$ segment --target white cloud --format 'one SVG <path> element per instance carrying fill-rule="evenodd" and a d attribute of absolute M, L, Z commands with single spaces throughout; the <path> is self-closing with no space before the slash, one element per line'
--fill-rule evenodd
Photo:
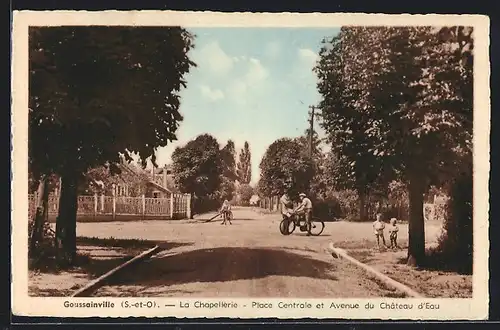
<path fill-rule="evenodd" d="M 265 54 L 270 58 L 272 59 L 276 59 L 279 55 L 281 51 L 281 47 L 279 43 L 275 41 L 273 42 L 269 42 L 266 46 L 265 50 Z"/>
<path fill-rule="evenodd" d="M 197 54 L 195 61 L 201 66 L 205 66 L 209 68 L 213 73 L 220 74 L 224 74 L 228 72 L 233 68 L 234 64 L 234 58 L 227 55 L 224 51 L 220 46 L 218 42 L 215 41 L 204 45 Z"/>
<path fill-rule="evenodd" d="M 243 74 L 234 78 L 231 83 L 227 87 L 227 94 L 231 96 L 232 100 L 240 105 L 247 104 L 252 97 L 269 76 L 269 72 L 258 59 L 254 58 L 239 57 L 237 66 L 243 71 Z"/>
<path fill-rule="evenodd" d="M 313 70 L 317 63 L 319 59 L 319 55 L 312 50 L 307 48 L 302 48 L 297 50 L 298 57 L 302 64 L 293 67 L 289 73 L 290 78 L 300 85 L 304 88 L 308 89 L 313 88 L 314 90 L 317 83 L 317 77 Z"/>
<path fill-rule="evenodd" d="M 236 63 L 240 62 L 243 62 L 247 61 L 247 57 L 245 56 L 236 56 L 232 58 L 234 60 L 232 61 Z"/>
<path fill-rule="evenodd" d="M 298 50 L 299 57 L 309 63 L 313 63 L 314 64 L 319 59 L 319 55 L 310 49 L 304 48 Z"/>
<path fill-rule="evenodd" d="M 227 91 L 231 98 L 239 104 L 243 104 L 246 103 L 247 91 L 248 87 L 246 83 L 240 80 L 236 80 L 228 86 Z"/>
<path fill-rule="evenodd" d="M 247 72 L 245 76 L 245 79 L 246 83 L 250 84 L 254 84 L 266 79 L 269 75 L 269 73 L 267 69 L 263 66 L 259 60 L 254 58 L 250 58 L 249 63 L 249 67 Z"/>
<path fill-rule="evenodd" d="M 200 87 L 201 93 L 202 95 L 212 101 L 216 101 L 224 98 L 224 94 L 221 90 L 217 89 L 213 89 L 206 85 L 201 85 Z"/>

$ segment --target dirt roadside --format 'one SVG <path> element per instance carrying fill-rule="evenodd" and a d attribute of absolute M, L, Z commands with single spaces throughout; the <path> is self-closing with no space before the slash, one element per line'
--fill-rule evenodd
<path fill-rule="evenodd" d="M 398 297 L 400 294 L 378 282 L 363 271 L 345 261 L 333 258 L 328 251 L 328 246 L 331 241 L 337 246 L 346 248 L 355 257 L 377 268 L 388 275 L 414 288 L 427 287 L 425 295 L 444 297 L 462 295 L 467 296 L 472 278 L 443 273 L 437 277 L 433 274 L 409 269 L 404 265 L 397 264 L 397 258 L 405 251 L 377 253 L 372 249 L 371 224 L 341 222 L 327 223 L 324 233 L 318 237 L 307 237 L 302 232 L 283 237 L 278 230 L 279 216 L 275 214 L 263 214 L 248 208 L 234 209 L 233 225 L 222 226 L 217 219 L 212 222 L 204 223 L 214 214 L 209 214 L 195 220 L 119 222 L 93 224 L 79 223 L 76 230 L 79 236 L 122 239 L 140 239 L 149 242 L 169 244 L 169 247 L 149 260 L 112 279 L 108 284 L 97 291 L 95 296 L 162 297 L 271 297 L 326 298 Z M 71 283 L 69 278 L 39 274 L 30 279 L 30 287 L 34 288 L 41 283 L 53 282 L 52 287 L 56 287 L 58 283 Z M 433 243 L 440 226 L 428 225 L 426 229 L 427 241 Z M 98 274 L 78 273 L 74 280 L 82 284 Z M 402 245 L 407 239 L 407 228 L 402 224 L 400 239 Z M 61 291 L 59 295 L 66 295 L 69 291 Z M 128 251 L 137 254 L 143 251 Z"/>

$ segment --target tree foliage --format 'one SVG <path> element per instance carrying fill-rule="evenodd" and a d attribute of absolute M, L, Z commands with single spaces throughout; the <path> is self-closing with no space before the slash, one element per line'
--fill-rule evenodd
<path fill-rule="evenodd" d="M 236 164 L 236 151 L 234 142 L 232 140 L 228 140 L 227 144 L 222 148 L 221 152 L 221 156 L 223 161 L 224 169 L 223 175 L 233 182 L 237 180 L 238 176 L 237 177 Z"/>
<path fill-rule="evenodd" d="M 224 167 L 218 142 L 214 137 L 208 134 L 203 134 L 188 142 L 184 147 L 177 147 L 172 155 L 172 167 L 176 183 L 183 193 L 190 193 L 195 195 L 195 197 L 202 198 L 214 193 L 220 188 L 224 171 Z"/>
<path fill-rule="evenodd" d="M 309 192 L 310 188 L 310 184 L 315 172 L 313 162 L 307 154 L 307 150 L 304 150 L 304 145 L 297 139 L 283 138 L 277 140 L 270 145 L 264 155 L 260 165 L 261 173 L 259 183 L 259 192 L 266 196 L 272 196 L 279 195 L 287 191 L 293 194 L 303 191 Z"/>
<path fill-rule="evenodd" d="M 144 160 L 153 155 L 156 148 L 176 139 L 175 133 L 182 117 L 179 111 L 180 98 L 179 91 L 185 85 L 184 76 L 193 64 L 186 55 L 192 47 L 192 35 L 180 28 L 79 27 L 30 28 L 30 137 L 30 159 L 35 170 L 62 172 L 70 166 L 82 172 L 95 165 L 101 165 L 111 161 L 119 162 L 119 154 L 128 151 L 137 152 Z"/>
<path fill-rule="evenodd" d="M 180 99 L 179 92 L 185 85 L 184 76 L 194 64 L 186 55 L 193 46 L 193 36 L 180 27 L 67 27 L 34 27 L 29 29 L 29 168 L 36 178 L 45 173 L 56 173 L 62 177 L 61 197 L 57 227 L 57 234 L 63 247 L 73 258 L 76 250 L 75 222 L 76 218 L 77 188 L 84 174 L 88 169 L 119 162 L 120 153 L 130 160 L 129 152 L 137 152 L 144 161 L 150 157 L 155 161 L 154 153 L 157 147 L 164 146 L 176 139 L 176 132 L 182 117 L 179 111 Z"/>
<path fill-rule="evenodd" d="M 241 204 L 242 205 L 249 205 L 251 197 L 254 195 L 254 191 L 253 187 L 247 184 L 243 184 L 238 187 L 238 191 L 239 201 Z"/>
<path fill-rule="evenodd" d="M 325 42 L 316 71 L 319 79 L 318 88 L 323 98 L 320 104 L 323 120 L 322 125 L 327 132 L 333 151 L 337 153 L 346 176 L 342 181 L 353 184 L 359 193 L 375 184 L 386 184 L 389 180 L 400 178 L 408 184 L 410 212 L 408 263 L 420 263 L 425 255 L 423 211 L 423 194 L 429 185 L 453 177 L 463 158 L 471 157 L 472 125 L 472 43 L 471 29 L 463 27 L 454 27 L 439 29 L 428 27 L 343 27 L 337 37 Z"/>
<path fill-rule="evenodd" d="M 251 181 L 252 176 L 251 165 L 251 153 L 250 149 L 249 144 L 248 142 L 245 142 L 243 149 L 240 151 L 238 164 L 237 165 L 237 175 L 239 179 L 238 179 L 241 184 L 249 184 Z"/>
<path fill-rule="evenodd" d="M 232 200 L 235 194 L 236 188 L 235 181 L 237 180 L 236 159 L 236 154 L 235 145 L 233 141 L 229 140 L 226 145 L 222 148 L 221 152 L 222 162 L 224 167 L 220 195 L 220 199 L 225 200 Z"/>

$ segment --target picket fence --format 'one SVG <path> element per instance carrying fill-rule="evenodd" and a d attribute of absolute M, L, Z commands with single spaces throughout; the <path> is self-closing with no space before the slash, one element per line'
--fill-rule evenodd
<path fill-rule="evenodd" d="M 148 198 L 144 196 L 138 197 L 121 197 L 98 195 L 90 196 L 78 195 L 78 200 L 77 217 L 84 217 L 109 216 L 116 218 L 123 216 L 138 216 L 143 218 L 154 217 L 160 217 L 166 219 L 181 219 L 190 218 L 191 214 L 191 194 L 173 194 L 167 198 Z M 59 195 L 50 194 L 48 200 L 48 216 L 55 216 L 58 214 L 59 204 Z M 29 194 L 29 215 L 31 219 L 35 213 L 37 197 L 36 194 Z"/>

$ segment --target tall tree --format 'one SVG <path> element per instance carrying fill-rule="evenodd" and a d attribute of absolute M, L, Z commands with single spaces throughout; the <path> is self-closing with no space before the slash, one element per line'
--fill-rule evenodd
<path fill-rule="evenodd" d="M 222 148 L 221 152 L 221 156 L 223 161 L 224 167 L 224 176 L 228 178 L 234 182 L 238 178 L 237 174 L 236 163 L 236 151 L 234 142 L 232 140 L 228 140 L 227 144 Z"/>
<path fill-rule="evenodd" d="M 237 173 L 239 180 L 240 184 L 249 184 L 251 181 L 252 176 L 251 165 L 251 153 L 249 145 L 250 144 L 246 141 L 244 145 L 244 147 L 240 152 L 239 157 L 239 161 L 237 167 Z"/>
<path fill-rule="evenodd" d="M 175 134 L 182 117 L 179 111 L 180 100 L 179 91 L 185 84 L 184 76 L 194 64 L 187 55 L 193 44 L 193 36 L 181 27 L 73 27 L 34 27 L 29 29 L 29 57 L 30 61 L 29 102 L 29 170 L 37 176 L 44 174 L 57 173 L 62 179 L 59 214 L 57 218 L 56 231 L 62 249 L 71 261 L 76 253 L 76 228 L 77 188 L 85 172 L 90 168 L 120 162 L 119 153 L 123 153 L 130 160 L 129 152 L 137 152 L 143 160 L 153 156 L 157 147 L 164 146 L 177 138 Z"/>
<path fill-rule="evenodd" d="M 225 168 L 217 140 L 212 136 L 208 134 L 202 134 L 193 140 L 189 141 L 185 146 L 176 148 L 172 155 L 172 167 L 176 183 L 180 190 L 184 193 L 192 193 L 195 200 L 195 207 L 194 211 L 198 213 L 200 203 L 209 198 L 220 189 Z"/>
<path fill-rule="evenodd" d="M 355 183 L 360 183 L 360 175 L 367 184 L 383 179 L 400 177 L 408 184 L 410 209 L 408 264 L 422 264 L 425 254 L 425 242 L 423 212 L 423 195 L 430 183 L 454 175 L 459 163 L 458 159 L 471 151 L 472 123 L 472 45 L 471 29 L 460 27 L 437 29 L 426 27 L 344 27 L 338 36 L 329 41 L 320 54 L 321 59 L 316 69 L 319 79 L 318 87 L 323 99 L 320 105 L 324 121 L 324 127 L 329 134 L 333 147 L 349 166 Z"/>
<path fill-rule="evenodd" d="M 281 194 L 287 191 L 292 194 L 296 194 L 300 191 L 309 191 L 311 181 L 314 174 L 314 168 L 312 160 L 307 156 L 307 150 L 304 150 L 303 145 L 296 139 L 283 138 L 277 140 L 270 145 L 264 155 L 260 164 L 261 173 L 259 183 L 259 191 L 266 196 L 273 196 Z"/>
<path fill-rule="evenodd" d="M 221 189 L 221 199 L 225 199 L 229 200 L 233 199 L 236 188 L 235 183 L 237 179 L 236 166 L 236 151 L 234 142 L 232 140 L 228 140 L 227 144 L 222 148 L 221 153 L 222 160 L 224 167 Z"/>
<path fill-rule="evenodd" d="M 332 150 L 338 160 L 335 164 L 334 182 L 336 187 L 342 189 L 353 189 L 357 191 L 359 199 L 359 215 L 361 219 L 366 218 L 366 200 L 377 181 L 383 181 L 383 171 L 381 163 L 371 148 L 372 143 L 370 134 L 373 124 L 373 120 L 367 110 L 369 103 L 365 100 L 372 82 L 368 77 L 374 72 L 374 68 L 366 67 L 358 68 L 354 58 L 363 63 L 368 62 L 369 47 L 373 47 L 373 41 L 368 39 L 362 28 L 343 28 L 340 34 L 327 43 L 329 47 L 324 47 L 320 53 L 320 62 L 315 69 L 320 79 L 318 86 L 320 92 L 323 96 L 320 106 L 322 120 L 321 124 L 327 133 L 329 142 Z"/>

